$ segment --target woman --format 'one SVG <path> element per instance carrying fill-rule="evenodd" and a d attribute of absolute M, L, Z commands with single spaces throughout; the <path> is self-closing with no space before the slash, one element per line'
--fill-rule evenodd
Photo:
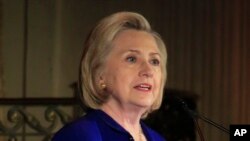
<path fill-rule="evenodd" d="M 158 34 L 152 30 L 146 19 L 140 14 L 129 12 L 119 12 L 105 18 L 94 28 L 87 39 L 84 47 L 80 70 L 80 82 L 82 93 L 82 100 L 85 106 L 92 109 L 83 117 L 76 121 L 67 125 L 63 128 L 54 136 L 53 141 L 127 141 L 131 140 L 138 141 L 163 141 L 164 139 L 157 133 L 145 125 L 141 119 L 146 117 L 149 113 L 159 108 L 161 104 L 166 77 L 166 65 L 167 55 L 164 43 Z"/>

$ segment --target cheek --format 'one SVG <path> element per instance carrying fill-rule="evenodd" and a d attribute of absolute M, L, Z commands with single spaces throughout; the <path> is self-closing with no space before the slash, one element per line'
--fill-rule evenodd
<path fill-rule="evenodd" d="M 130 81 L 131 83 L 130 77 L 128 77 L 128 76 L 124 71 L 124 69 L 122 70 L 118 68 L 116 68 L 116 69 L 112 71 L 111 70 L 107 71 L 110 72 L 105 75 L 106 82 L 110 90 L 111 91 L 116 93 L 120 93 L 126 91 L 126 88 L 129 87 Z"/>
<path fill-rule="evenodd" d="M 162 79 L 163 76 L 161 72 L 160 70 L 157 74 L 156 72 L 155 78 L 156 90 L 158 94 L 160 90 L 162 85 L 162 81 L 163 77 Z"/>
<path fill-rule="evenodd" d="M 129 88 L 130 87 L 132 80 L 133 77 L 129 77 L 132 76 L 128 74 L 121 70 L 117 69 L 116 72 L 113 77 L 114 78 L 113 83 L 116 87 L 118 89 L 121 91 L 126 91 L 128 87 Z"/>

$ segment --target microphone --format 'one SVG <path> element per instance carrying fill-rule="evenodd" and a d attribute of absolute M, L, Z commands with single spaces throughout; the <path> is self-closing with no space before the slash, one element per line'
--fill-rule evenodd
<path fill-rule="evenodd" d="M 196 112 L 192 110 L 189 108 L 184 100 L 178 97 L 175 98 L 180 102 L 180 103 L 182 107 L 189 115 L 195 119 L 197 118 L 202 120 L 203 121 L 211 125 L 224 132 L 228 134 L 230 133 L 229 130 L 215 122 L 211 120 L 204 116 L 200 115 Z"/>

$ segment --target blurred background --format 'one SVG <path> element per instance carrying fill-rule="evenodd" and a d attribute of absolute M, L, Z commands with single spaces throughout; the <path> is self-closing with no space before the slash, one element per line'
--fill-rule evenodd
<path fill-rule="evenodd" d="M 6 141 L 19 132 L 18 141 L 40 140 L 45 139 L 36 137 L 24 137 L 23 135 L 30 130 L 26 124 L 17 130 L 13 127 L 16 123 L 12 124 L 8 116 L 16 101 L 22 110 L 14 108 L 25 120 L 26 114 L 21 110 L 27 111 L 33 115 L 28 117 L 34 118 L 42 123 L 48 124 L 44 118 L 39 106 L 45 104 L 53 98 L 66 98 L 60 102 L 70 103 L 76 94 L 74 85 L 78 78 L 78 67 L 84 40 L 91 29 L 100 19 L 117 11 L 132 11 L 137 12 L 145 16 L 151 24 L 153 29 L 159 33 L 167 44 L 168 56 L 168 75 L 167 88 L 172 90 L 185 91 L 181 96 L 190 99 L 199 113 L 229 129 L 229 124 L 250 124 L 250 112 L 249 108 L 250 90 L 250 5 L 250 1 L 246 0 L 146 0 L 137 1 L 131 0 L 0 0 L 0 101 L 0 141 Z M 206 140 L 228 141 L 230 136 L 206 123 L 199 121 L 202 131 Z M 40 97 L 43 104 L 40 103 L 38 107 L 34 106 L 26 107 L 23 103 L 29 104 L 33 101 L 19 101 L 31 98 L 39 103 Z M 69 115 L 73 115 L 75 111 L 69 105 L 62 107 Z M 161 114 L 162 123 L 170 117 L 167 113 Z M 56 125 L 53 132 L 59 129 L 61 125 Z M 10 102 L 3 104 L 7 98 Z M 42 134 L 48 134 L 44 130 Z"/>

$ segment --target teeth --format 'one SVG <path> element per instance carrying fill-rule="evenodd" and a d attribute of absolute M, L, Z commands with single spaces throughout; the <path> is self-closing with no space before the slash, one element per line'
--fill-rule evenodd
<path fill-rule="evenodd" d="M 147 85 L 142 84 L 137 87 L 144 90 L 150 90 L 151 88 L 151 87 Z"/>
<path fill-rule="evenodd" d="M 147 88 L 149 88 L 149 86 L 145 85 L 140 85 L 140 87 Z"/>
<path fill-rule="evenodd" d="M 149 88 L 141 87 L 138 88 L 144 90 L 149 90 Z"/>

